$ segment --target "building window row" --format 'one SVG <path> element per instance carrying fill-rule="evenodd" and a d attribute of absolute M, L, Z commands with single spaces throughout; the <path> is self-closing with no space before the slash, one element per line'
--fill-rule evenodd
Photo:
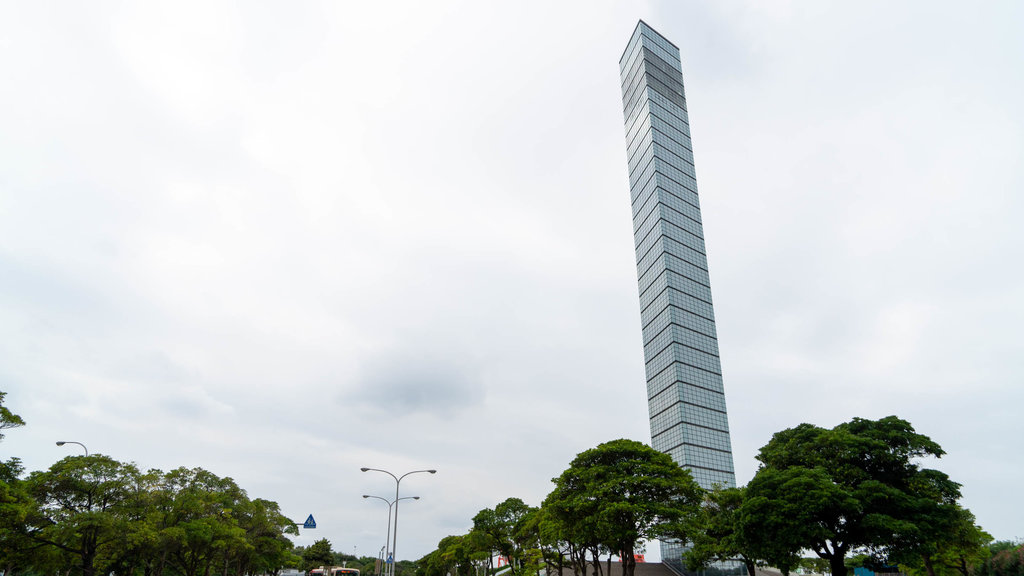
<path fill-rule="evenodd" d="M 644 350 L 652 350 L 659 346 L 667 340 L 678 342 L 701 351 L 718 357 L 718 353 L 717 340 L 710 338 L 683 325 L 673 322 L 671 322 L 664 327 L 662 331 L 652 335 L 651 337 L 644 345 Z"/>
<path fill-rule="evenodd" d="M 638 245 L 652 230 L 657 228 L 661 220 L 665 221 L 682 230 L 700 241 L 703 247 L 702 225 L 698 222 L 663 203 L 654 202 L 649 204 L 653 209 L 647 211 L 646 217 L 635 229 L 634 235 Z M 659 205 L 665 209 L 658 210 Z"/>
<path fill-rule="evenodd" d="M 696 277 L 702 280 L 708 277 L 706 256 L 703 252 L 694 249 L 681 243 L 669 236 L 662 234 L 657 238 L 661 241 L 642 255 L 637 254 L 641 266 L 644 266 L 642 277 L 650 268 L 650 264 L 659 261 L 659 257 L 665 254 L 675 256 L 674 262 L 680 262 L 685 263 L 681 269 L 671 268 L 667 260 L 663 260 L 666 268 L 682 273 L 690 277 L 694 267 L 700 271 Z M 660 250 L 658 250 L 658 244 L 660 244 Z"/>
<path fill-rule="evenodd" d="M 695 349 L 676 342 L 672 342 L 666 347 L 649 359 L 646 363 L 647 371 L 657 373 L 670 364 L 677 362 L 709 372 L 721 375 L 720 361 L 718 357 Z"/>
<path fill-rule="evenodd" d="M 679 68 L 681 68 L 678 48 L 643 22 L 638 23 L 639 34 L 642 38 L 641 45 L 645 47 L 657 46 L 665 55 L 667 60 L 674 63 Z"/>
<path fill-rule="evenodd" d="M 720 396 L 724 406 L 724 389 L 721 376 L 707 371 L 692 369 L 684 365 L 673 365 L 669 370 L 659 373 L 648 381 L 648 393 L 649 403 L 659 396 L 666 390 L 675 390 L 675 395 L 684 397 L 691 390 L 699 391 Z"/>
<path fill-rule="evenodd" d="M 672 210 L 674 214 L 684 217 L 694 223 L 689 225 L 703 237 L 699 207 L 686 200 L 685 193 L 682 197 L 659 185 L 658 180 L 650 179 L 638 198 L 643 198 L 643 203 L 633 203 L 636 210 L 634 214 L 634 226 L 639 221 L 645 222 L 651 213 L 661 211 L 657 208 L 662 205 Z"/>

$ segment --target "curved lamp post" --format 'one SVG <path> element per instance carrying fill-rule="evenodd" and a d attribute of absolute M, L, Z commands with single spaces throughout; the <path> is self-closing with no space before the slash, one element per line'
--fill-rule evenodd
<path fill-rule="evenodd" d="M 73 441 L 57 441 L 56 444 L 58 446 L 63 446 L 66 444 L 76 444 L 82 447 L 85 452 L 85 456 L 88 456 L 88 450 L 85 445 L 79 442 Z"/>
<path fill-rule="evenodd" d="M 360 469 L 362 472 L 373 471 L 381 472 L 390 475 L 396 482 L 396 493 L 394 503 L 394 522 L 393 535 L 391 539 L 391 550 L 392 560 L 390 574 L 395 575 L 395 565 L 397 561 L 396 547 L 397 537 L 398 515 L 398 503 L 401 499 L 399 496 L 399 489 L 401 480 L 407 476 L 417 473 L 425 473 L 436 474 L 437 470 L 433 469 L 423 470 L 416 470 L 406 473 L 401 476 L 396 476 L 392 473 L 386 470 L 364 467 Z"/>
<path fill-rule="evenodd" d="M 388 505 L 388 523 L 386 535 L 386 543 L 384 548 L 381 553 L 385 555 L 391 543 L 391 514 L 392 506 L 396 503 L 382 497 L 371 495 L 362 495 L 363 499 L 372 498 L 380 500 L 384 502 Z M 402 497 L 401 500 L 412 499 L 417 500 L 421 497 L 417 496 L 412 496 L 410 497 Z M 386 556 L 381 556 L 381 562 L 386 564 Z"/>

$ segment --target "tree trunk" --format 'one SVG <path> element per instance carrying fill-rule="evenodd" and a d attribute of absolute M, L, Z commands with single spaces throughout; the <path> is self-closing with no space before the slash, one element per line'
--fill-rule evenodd
<path fill-rule="evenodd" d="M 570 561 L 574 576 L 586 576 L 586 563 L 584 553 L 577 546 L 570 544 L 569 551 Z"/>
<path fill-rule="evenodd" d="M 621 559 L 623 564 L 623 572 L 624 576 L 634 576 L 636 564 L 636 560 L 634 552 L 631 549 L 624 552 Z"/>
<path fill-rule="evenodd" d="M 96 551 L 91 549 L 84 549 L 81 555 L 82 565 L 81 563 L 82 572 L 82 576 L 95 576 L 95 568 L 94 564 Z"/>
<path fill-rule="evenodd" d="M 845 565 L 845 554 L 835 553 L 829 558 L 830 569 L 832 576 L 847 576 L 847 569 Z"/>
<path fill-rule="evenodd" d="M 935 576 L 934 565 L 932 559 L 929 555 L 922 555 L 922 560 L 928 575 L 929 576 Z"/>
<path fill-rule="evenodd" d="M 756 567 L 755 562 L 751 559 L 744 557 L 742 560 L 749 576 L 756 576 Z"/>
<path fill-rule="evenodd" d="M 168 553 L 165 549 L 161 555 L 159 561 L 151 574 L 146 576 L 162 576 L 167 562 Z"/>

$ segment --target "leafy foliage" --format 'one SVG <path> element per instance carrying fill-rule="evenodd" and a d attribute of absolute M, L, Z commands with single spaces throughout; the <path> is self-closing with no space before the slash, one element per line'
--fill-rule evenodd
<path fill-rule="evenodd" d="M 491 559 L 497 554 L 508 559 L 513 574 L 537 574 L 545 567 L 549 573 L 560 573 L 568 565 L 580 576 L 592 565 L 596 574 L 603 573 L 598 558 L 616 553 L 621 557 L 625 571 L 631 576 L 636 562 L 634 553 L 641 541 L 659 536 L 687 538 L 692 534 L 703 494 L 688 472 L 680 467 L 668 456 L 641 443 L 629 440 L 614 440 L 580 453 L 554 482 L 555 486 L 540 508 L 531 507 L 518 498 L 509 498 L 490 509 L 481 510 L 473 519 L 473 529 L 463 536 L 448 536 L 440 541 L 437 549 L 419 560 L 418 576 L 471 576 L 478 567 L 492 573 Z"/>
<path fill-rule="evenodd" d="M 330 566 L 333 562 L 333 555 L 331 543 L 325 538 L 317 540 L 304 551 L 303 558 L 304 570 L 308 571 L 319 566 Z"/>
<path fill-rule="evenodd" d="M 784 570 L 797 566 L 800 550 L 805 548 L 828 560 L 833 576 L 846 576 L 845 556 L 854 551 L 864 551 L 879 559 L 934 553 L 937 533 L 928 526 L 953 513 L 960 487 L 940 471 L 920 468 L 915 459 L 928 456 L 939 457 L 945 453 L 937 443 L 916 432 L 908 422 L 891 416 L 875 421 L 857 418 L 827 430 L 806 423 L 775 434 L 757 457 L 763 464 L 748 486 L 748 498 L 742 509 L 742 531 L 754 545 L 758 555 Z"/>
<path fill-rule="evenodd" d="M 555 482 L 556 487 L 543 503 L 555 520 L 561 523 L 566 537 L 592 553 L 604 551 L 621 555 L 626 576 L 631 576 L 636 563 L 634 551 L 640 541 L 666 535 L 683 539 L 698 512 L 703 493 L 688 471 L 684 470 L 667 455 L 636 441 L 621 439 L 605 443 L 579 454 Z M 581 559 L 576 557 L 574 563 L 579 564 Z"/>
<path fill-rule="evenodd" d="M 740 509 L 746 498 L 746 488 L 725 488 L 719 487 L 705 495 L 705 499 L 698 518 L 699 529 L 693 532 L 690 551 L 686 555 L 685 559 L 689 570 L 696 572 L 708 566 L 711 562 L 738 559 L 744 563 L 749 574 L 754 574 L 759 559 L 750 541 L 746 538 L 741 530 L 740 518 Z"/>
<path fill-rule="evenodd" d="M 977 576 L 1024 576 L 1024 544 L 1018 541 L 998 541 L 989 546 L 990 556 L 976 572 Z"/>
<path fill-rule="evenodd" d="M 487 560 L 491 559 L 493 552 L 507 559 L 512 576 L 516 576 L 523 565 L 528 552 L 531 548 L 536 549 L 536 536 L 528 527 L 527 520 L 537 509 L 525 504 L 520 498 L 507 498 L 493 509 L 482 509 L 473 519 L 473 530 L 470 536 L 476 552 L 488 551 Z"/>
<path fill-rule="evenodd" d="M 0 430 L 9 429 L 24 426 L 25 424 L 24 420 L 19 416 L 10 411 L 8 408 L 3 405 L 6 394 L 5 392 L 0 392 Z M 4 439 L 4 435 L 0 433 L 0 440 Z"/>
<path fill-rule="evenodd" d="M 231 478 L 222 478 L 201 468 L 181 468 L 165 473 L 155 470 L 142 472 L 133 464 L 119 462 L 107 456 L 96 454 L 87 456 L 69 456 L 53 464 L 48 470 L 31 472 L 25 479 L 19 459 L 0 462 L 0 569 L 6 574 L 71 574 L 85 576 L 111 573 L 121 576 L 207 576 L 213 573 L 230 576 L 258 573 L 276 574 L 284 565 L 298 565 L 299 559 L 292 554 L 292 544 L 284 535 L 298 533 L 291 521 L 282 515 L 276 502 L 250 498 Z M 0 411 L 0 430 L 22 425 L 22 420 L 5 408 Z"/>

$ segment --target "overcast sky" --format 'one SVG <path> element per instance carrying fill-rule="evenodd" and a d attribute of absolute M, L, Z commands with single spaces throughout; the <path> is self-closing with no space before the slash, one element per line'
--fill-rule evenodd
<path fill-rule="evenodd" d="M 64 439 L 145 468 L 201 467 L 234 479 L 253 496 L 276 500 L 297 522 L 314 513 L 319 525 L 294 540 L 301 545 L 326 536 L 338 551 L 374 555 L 384 543 L 385 505 L 359 495 L 394 496 L 394 481 L 359 467 L 439 470 L 403 480 L 401 494 L 423 498 L 401 507 L 398 557 L 415 559 L 431 551 L 442 537 L 467 531 L 476 512 L 514 495 L 538 506 L 576 453 L 621 436 L 650 442 L 617 60 L 640 17 L 681 48 L 737 474 L 741 485 L 756 471 L 755 453 L 776 431 L 806 422 L 829 427 L 854 417 L 901 416 L 945 447 L 948 456 L 930 463 L 963 484 L 964 502 L 997 539 L 1022 538 L 1024 372 L 1024 5 L 1019 3 L 905 2 L 588 2 L 158 3 L 5 2 L 0 7 L 0 391 L 29 425 L 6 434 L 0 457 L 20 456 L 29 470 L 44 469 L 78 448 L 53 444 Z"/>

